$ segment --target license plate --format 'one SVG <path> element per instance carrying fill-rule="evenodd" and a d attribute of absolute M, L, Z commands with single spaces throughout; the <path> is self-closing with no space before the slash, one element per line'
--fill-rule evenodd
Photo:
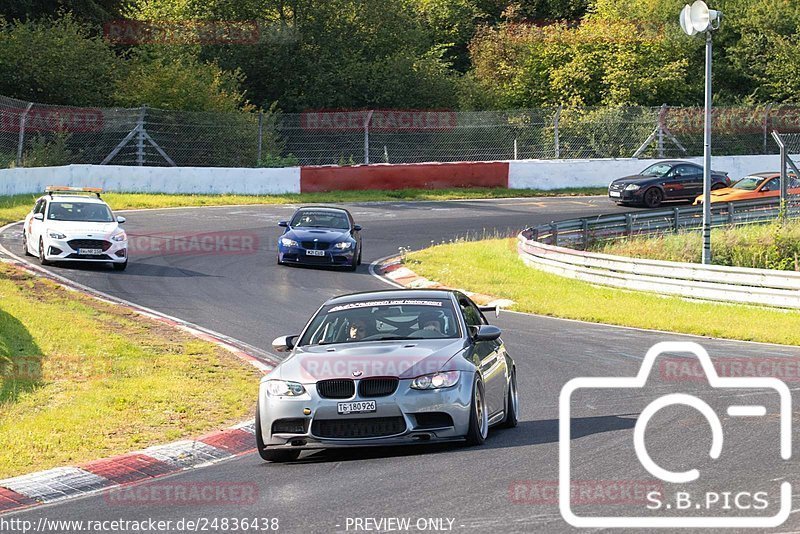
<path fill-rule="evenodd" d="M 610 191 L 609 194 L 609 196 L 614 197 L 620 197 L 621 195 L 621 193 L 617 191 Z"/>
<path fill-rule="evenodd" d="M 370 413 L 376 411 L 376 401 L 356 401 L 352 402 L 341 402 L 337 404 L 337 410 L 340 415 L 343 415 L 359 413 Z"/>
<path fill-rule="evenodd" d="M 313 256 L 325 256 L 325 251 L 319 250 L 306 250 L 306 255 Z"/>
<path fill-rule="evenodd" d="M 78 249 L 78 254 L 81 255 L 101 255 L 103 251 L 101 250 L 103 249 Z"/>

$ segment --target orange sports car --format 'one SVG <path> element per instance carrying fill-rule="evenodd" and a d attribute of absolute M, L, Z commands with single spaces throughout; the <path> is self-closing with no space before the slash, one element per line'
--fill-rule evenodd
<path fill-rule="evenodd" d="M 711 203 L 759 199 L 780 196 L 780 172 L 763 172 L 749 175 L 734 183 L 729 187 L 711 191 Z M 800 194 L 800 182 L 794 174 L 789 174 L 788 193 L 795 195 Z M 703 202 L 703 196 L 699 195 L 693 204 L 700 206 Z"/>

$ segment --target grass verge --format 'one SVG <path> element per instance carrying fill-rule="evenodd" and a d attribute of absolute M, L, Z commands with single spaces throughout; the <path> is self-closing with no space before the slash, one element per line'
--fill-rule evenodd
<path fill-rule="evenodd" d="M 542 272 L 526 266 L 517 256 L 515 239 L 497 239 L 492 240 L 441 245 L 409 254 L 407 265 L 418 274 L 451 287 L 458 287 L 515 301 L 514 310 L 570 319 L 732 339 L 800 345 L 800 312 L 693 301 L 672 297 L 600 287 Z"/>
<path fill-rule="evenodd" d="M 800 220 L 766 224 L 758 224 L 717 229 L 712 232 L 712 263 L 720 265 L 796 271 L 800 270 Z M 700 232 L 683 232 L 678 234 L 673 234 L 655 237 L 633 237 L 595 246 L 593 250 L 613 255 L 683 262 L 701 262 L 702 236 Z"/>
<path fill-rule="evenodd" d="M 245 419 L 253 411 L 260 373 L 216 345 L 197 339 L 181 331 L 61 287 L 49 281 L 32 276 L 10 265 L 0 263 L 0 478 L 100 458 L 219 429 Z"/>
<path fill-rule="evenodd" d="M 124 193 L 108 193 L 103 196 L 113 209 L 157 208 L 224 205 L 357 202 L 380 201 L 410 201 L 501 198 L 593 195 L 606 193 L 604 188 L 568 188 L 544 191 L 497 188 L 465 188 L 436 190 L 410 189 L 391 191 L 340 191 L 336 192 L 275 195 L 183 195 Z M 0 225 L 21 220 L 31 208 L 34 201 L 39 195 L 17 195 L 0 197 Z"/>

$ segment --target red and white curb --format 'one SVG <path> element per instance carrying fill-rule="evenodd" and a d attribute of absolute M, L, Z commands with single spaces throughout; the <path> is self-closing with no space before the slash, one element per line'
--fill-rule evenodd
<path fill-rule="evenodd" d="M 96 460 L 77 466 L 60 467 L 16 477 L 0 480 L 0 513 L 46 504 L 119 486 L 135 483 L 210 464 L 252 452 L 255 448 L 254 421 L 250 420 L 222 430 L 210 433 L 193 440 L 183 440 L 104 459 Z M 279 358 L 242 342 L 182 320 L 107 294 L 48 271 L 27 261 L 0 245 L 0 251 L 9 257 L 0 259 L 33 275 L 47 278 L 72 291 L 79 291 L 107 303 L 127 309 L 148 318 L 182 330 L 200 339 L 217 345 L 265 373 L 281 362 Z M 16 223 L 0 227 L 0 233 Z"/>
<path fill-rule="evenodd" d="M 7 479 L 0 481 L 0 513 L 51 503 L 112 488 L 156 478 L 188 469 L 211 464 L 255 451 L 254 422 L 248 422 L 192 440 L 179 441 L 105 459 L 93 461 L 74 467 L 60 467 Z"/>
<path fill-rule="evenodd" d="M 407 267 L 402 261 L 402 257 L 392 257 L 379 260 L 369 267 L 373 275 L 398 287 L 420 289 L 456 289 L 469 297 L 479 305 L 506 308 L 515 304 L 512 300 L 499 298 L 489 295 L 472 292 L 462 289 L 448 287 L 419 275 Z"/>

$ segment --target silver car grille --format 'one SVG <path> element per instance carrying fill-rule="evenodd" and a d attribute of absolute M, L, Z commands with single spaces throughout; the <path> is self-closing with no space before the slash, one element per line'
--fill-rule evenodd
<path fill-rule="evenodd" d="M 339 399 L 350 398 L 354 396 L 355 392 L 355 385 L 353 379 L 331 379 L 317 382 L 317 391 L 320 396 L 326 398 Z"/>

